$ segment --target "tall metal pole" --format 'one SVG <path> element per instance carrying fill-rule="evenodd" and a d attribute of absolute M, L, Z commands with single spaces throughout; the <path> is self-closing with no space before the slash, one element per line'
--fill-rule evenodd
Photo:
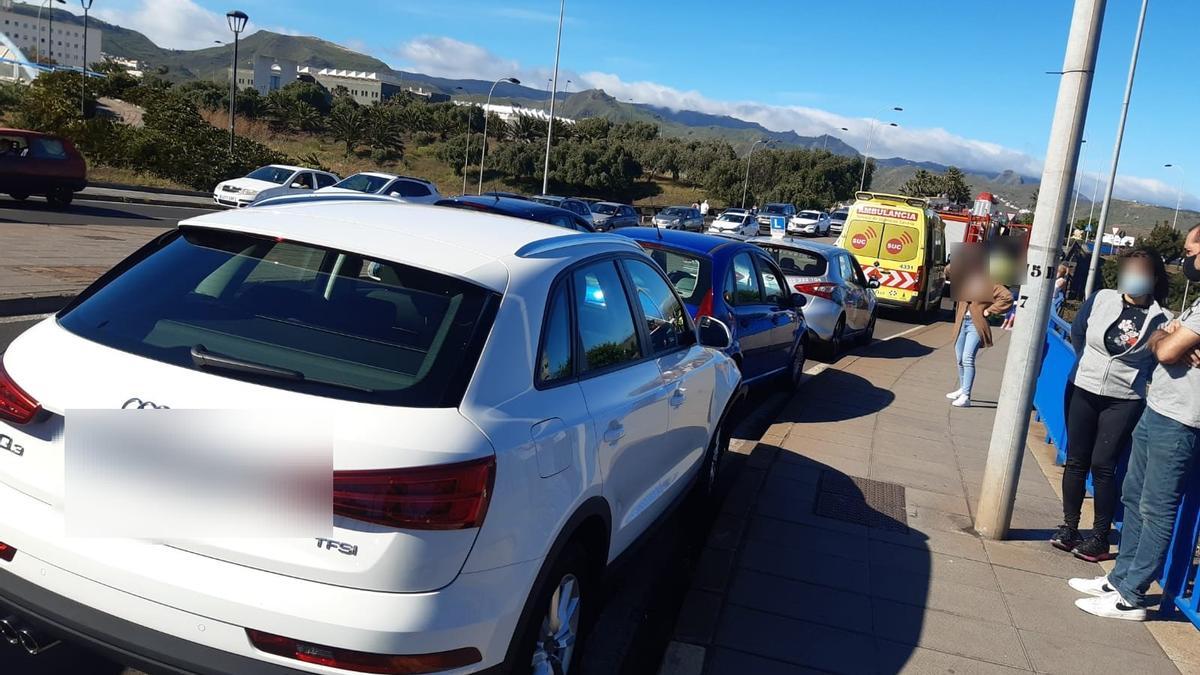
<path fill-rule="evenodd" d="M 1091 198 L 1089 207 L 1088 224 L 1089 227 L 1094 227 L 1093 219 L 1095 203 L 1096 203 L 1098 195 L 1100 182 L 1100 174 L 1097 172 L 1094 183 L 1093 193 Z M 1084 242 L 1086 245 L 1087 238 L 1085 235 Z M 1084 171 L 1086 171 L 1086 167 L 1084 167 Z"/>
<path fill-rule="evenodd" d="M 233 155 L 235 150 L 235 133 L 237 78 L 236 68 L 239 60 L 239 34 L 235 32 L 233 56 L 231 76 L 230 107 L 229 121 L 230 125 L 229 146 L 230 155 Z"/>
<path fill-rule="evenodd" d="M 1076 0 L 1072 18 L 1058 95 L 1028 249 L 1029 277 L 1021 288 L 1026 313 L 1013 329 L 1003 376 L 974 528 L 986 539 L 1005 539 L 1010 526 L 1028 427 L 1031 400 L 1040 365 L 1044 336 L 1049 315 L 1062 230 L 1068 209 L 1087 112 L 1106 0 Z"/>
<path fill-rule="evenodd" d="M 741 204 L 741 208 L 744 209 L 748 190 L 748 181 L 750 169 L 750 164 L 753 152 L 758 144 L 762 143 L 766 144 L 766 141 L 760 139 L 753 143 L 748 154 L 745 176 L 743 194 Z"/>
<path fill-rule="evenodd" d="M 471 132 L 471 124 L 473 116 L 473 106 L 468 106 L 468 112 L 466 130 L 466 136 L 464 154 L 463 171 L 462 169 L 463 180 L 462 195 L 466 195 L 467 177 L 466 170 L 469 159 L 469 147 Z"/>
<path fill-rule="evenodd" d="M 1076 220 L 1076 211 L 1078 206 L 1079 196 L 1079 189 L 1083 174 L 1083 172 L 1077 172 L 1076 178 L 1073 187 L 1074 198 L 1068 227 L 1066 231 L 1068 235 L 1073 231 Z M 1081 141 L 1082 147 L 1082 152 L 1079 164 L 1082 167 L 1086 167 L 1087 140 L 1085 139 Z"/>
<path fill-rule="evenodd" d="M 53 61 L 53 23 L 54 9 L 53 5 L 55 0 L 52 0 L 48 5 L 48 20 L 49 24 L 47 48 L 48 50 L 47 55 L 52 63 Z M 56 0 L 61 2 L 63 0 Z"/>
<path fill-rule="evenodd" d="M 1107 224 L 1108 215 L 1117 173 L 1123 137 L 1141 43 L 1149 0 L 1143 0 L 1141 6 L 1130 63 L 1127 81 L 1114 145 L 1109 177 L 1097 227 L 1097 244 L 1093 249 L 1086 282 L 1084 298 L 1090 297 L 1095 287 L 1095 281 L 1099 268 L 1102 237 L 1099 233 L 1103 231 Z"/>
<path fill-rule="evenodd" d="M 1179 186 L 1177 190 L 1177 201 L 1172 222 L 1172 229 L 1175 230 L 1177 226 L 1177 221 L 1181 205 L 1182 196 L 1182 192 L 1184 188 L 1185 172 L 1182 166 L 1171 164 L 1169 163 L 1164 165 L 1167 168 L 1174 168 L 1179 170 L 1180 174 L 1180 179 Z"/>
<path fill-rule="evenodd" d="M 561 44 L 562 32 L 565 14 L 565 0 L 560 0 L 560 13 L 557 32 L 555 58 L 552 82 L 552 90 L 551 95 L 545 158 L 544 165 L 542 194 L 546 194 L 548 190 L 550 155 L 552 143 L 555 108 Z"/>
<path fill-rule="evenodd" d="M 81 90 L 81 117 L 86 117 L 86 108 L 85 101 L 86 83 L 88 75 L 88 23 L 89 11 L 92 4 L 93 0 L 80 0 L 84 15 L 82 67 Z"/>
<path fill-rule="evenodd" d="M 488 117 L 491 98 L 497 85 L 502 82 L 508 82 L 514 84 L 521 83 L 516 78 L 504 77 L 496 80 L 490 89 L 486 104 L 483 110 L 484 122 L 478 188 L 477 194 L 481 194 L 483 181 L 484 169 L 484 163 L 486 158 Z"/>

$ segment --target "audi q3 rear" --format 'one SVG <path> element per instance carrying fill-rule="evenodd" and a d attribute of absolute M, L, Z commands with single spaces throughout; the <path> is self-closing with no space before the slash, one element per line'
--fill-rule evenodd
<path fill-rule="evenodd" d="M 441 208 L 403 205 L 314 203 L 225 212 L 194 219 L 157 238 L 99 280 L 66 309 L 17 338 L 0 361 L 0 619 L 47 644 L 61 636 L 89 644 L 148 672 L 239 673 L 463 673 L 504 666 L 529 671 L 530 659 L 571 659 L 567 627 L 543 621 L 530 602 L 564 532 L 584 532 L 576 549 L 594 552 L 600 568 L 609 560 L 608 529 L 596 505 L 604 493 L 593 455 L 571 454 L 570 415 L 549 426 L 540 446 L 530 431 L 544 405 L 532 376 L 549 276 L 576 256 L 616 250 L 641 255 L 632 244 L 605 236 L 593 244 L 550 226 Z M 719 352 L 695 346 L 690 361 L 700 372 L 724 373 L 718 391 L 710 379 L 698 429 L 714 432 L 738 379 Z M 287 526 L 307 495 L 287 488 L 298 481 L 324 487 L 325 523 L 303 537 Z M 667 495 L 698 473 L 702 451 L 654 482 Z M 146 491 L 158 500 L 137 502 L 118 523 L 96 515 L 118 513 L 129 496 L 112 484 Z M 580 410 L 561 390 L 547 393 Z M 252 530 L 279 521 L 279 533 Z M 212 506 L 180 511 L 178 502 Z M 262 460 L 269 445 L 280 459 Z"/>

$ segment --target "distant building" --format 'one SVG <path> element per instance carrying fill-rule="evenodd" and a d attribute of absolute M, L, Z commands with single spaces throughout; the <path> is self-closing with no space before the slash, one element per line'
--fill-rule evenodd
<path fill-rule="evenodd" d="M 127 74 L 137 78 L 143 77 L 145 68 L 144 64 L 135 59 L 129 59 L 101 53 L 101 61 L 110 62 L 123 68 Z"/>
<path fill-rule="evenodd" d="M 372 72 L 325 68 L 319 69 L 304 66 L 299 69 L 300 75 L 310 75 L 319 83 L 332 92 L 342 87 L 357 102 L 363 105 L 370 105 L 388 100 L 401 91 L 401 86 L 388 75 Z"/>
<path fill-rule="evenodd" d="M 29 15 L 30 5 L 22 5 L 23 11 L 15 12 L 13 0 L 0 0 L 0 33 L 29 60 L 37 62 L 52 62 L 69 67 L 82 68 L 85 64 L 82 18 L 61 9 L 55 9 L 52 34 L 48 10 L 43 10 L 39 21 L 37 14 Z M 89 26 L 87 33 L 87 53 L 86 64 L 90 65 L 101 61 L 102 30 Z"/>
<path fill-rule="evenodd" d="M 256 54 L 251 58 L 251 68 L 238 68 L 237 73 L 237 88 L 241 90 L 249 87 L 255 89 L 262 95 L 266 95 L 271 92 L 279 89 L 296 80 L 300 71 L 297 62 L 293 60 L 279 59 L 268 55 Z"/>
<path fill-rule="evenodd" d="M 409 94 L 417 97 L 424 98 L 429 103 L 449 102 L 452 99 L 449 95 L 439 92 L 427 91 L 422 87 L 413 88 L 408 86 L 404 91 Z"/>
<path fill-rule="evenodd" d="M 529 108 L 516 104 L 510 105 L 488 104 L 475 104 L 465 101 L 454 101 L 458 105 L 477 105 L 482 108 L 488 113 L 497 115 L 507 123 L 519 117 L 530 117 L 542 121 L 547 121 L 550 117 L 546 110 L 539 108 Z M 575 119 L 566 118 L 556 114 L 555 119 L 556 123 L 575 124 Z"/>

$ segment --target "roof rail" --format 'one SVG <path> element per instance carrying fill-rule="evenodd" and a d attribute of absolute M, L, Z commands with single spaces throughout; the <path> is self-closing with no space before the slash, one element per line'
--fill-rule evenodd
<path fill-rule="evenodd" d="M 291 195 L 272 197 L 249 204 L 247 208 L 251 208 L 267 206 L 277 206 L 300 203 L 351 202 L 384 202 L 396 204 L 404 203 L 397 199 L 386 195 L 364 194 L 341 194 L 329 193 L 327 194 Z"/>
<path fill-rule="evenodd" d="M 585 233 L 574 232 L 553 237 L 532 242 L 523 246 L 513 253 L 518 258 L 531 258 L 536 256 L 577 246 L 582 246 L 599 243 L 619 243 L 627 246 L 634 250 L 641 250 L 637 243 L 630 238 L 619 235 L 604 233 Z"/>

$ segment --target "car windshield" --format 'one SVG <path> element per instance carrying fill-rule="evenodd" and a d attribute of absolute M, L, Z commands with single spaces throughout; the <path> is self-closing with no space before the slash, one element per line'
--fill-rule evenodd
<path fill-rule="evenodd" d="M 652 242 L 639 242 L 666 274 L 685 303 L 698 306 L 711 288 L 712 264 L 708 258 L 699 256 L 693 253 L 664 247 Z"/>
<path fill-rule="evenodd" d="M 275 166 L 266 166 L 255 170 L 246 176 L 248 178 L 265 181 L 282 185 L 294 174 L 293 170 Z"/>
<path fill-rule="evenodd" d="M 591 209 L 593 213 L 605 215 L 614 215 L 618 210 L 618 206 L 610 204 L 599 203 L 592 205 Z"/>
<path fill-rule="evenodd" d="M 831 216 L 831 220 L 835 222 L 844 222 L 848 216 L 848 212 L 844 211 L 835 211 Z"/>
<path fill-rule="evenodd" d="M 769 245 L 762 246 L 776 261 L 786 276 L 801 276 L 814 277 L 825 276 L 827 269 L 827 262 L 824 256 L 814 252 Z"/>
<path fill-rule="evenodd" d="M 119 274 L 87 291 L 58 318 L 61 326 L 74 334 L 109 347 L 177 366 L 319 396 L 410 407 L 454 407 L 459 403 L 489 329 L 497 295 L 479 286 L 423 269 L 312 245 L 240 233 L 183 227 L 136 255 Z"/>
<path fill-rule="evenodd" d="M 746 214 L 738 212 L 740 213 L 724 213 L 719 216 L 717 220 L 725 222 L 731 222 L 740 223 L 744 221 Z"/>
<path fill-rule="evenodd" d="M 375 176 L 367 174 L 355 174 L 335 184 L 334 187 L 362 192 L 372 194 L 379 192 L 391 179 L 387 177 Z"/>
<path fill-rule="evenodd" d="M 822 216 L 821 212 L 815 211 L 803 211 L 798 214 L 801 218 L 817 220 Z"/>
<path fill-rule="evenodd" d="M 683 207 L 668 207 L 662 211 L 660 215 L 667 216 L 682 216 L 686 214 L 686 209 Z"/>
<path fill-rule="evenodd" d="M 767 204 L 763 210 L 765 213 L 772 214 L 783 214 L 786 210 L 784 204 Z"/>
<path fill-rule="evenodd" d="M 562 198 L 541 196 L 536 196 L 531 198 L 531 200 L 545 205 L 558 206 L 563 200 Z"/>

